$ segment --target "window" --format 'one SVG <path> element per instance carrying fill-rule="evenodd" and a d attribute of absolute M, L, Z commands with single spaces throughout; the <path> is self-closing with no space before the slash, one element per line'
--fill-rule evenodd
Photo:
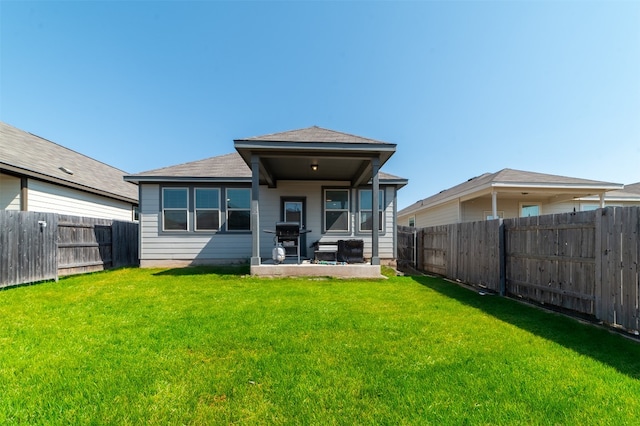
<path fill-rule="evenodd" d="M 220 193 L 218 188 L 195 188 L 195 231 L 216 231 L 219 229 L 220 215 Z"/>
<path fill-rule="evenodd" d="M 345 189 L 327 189 L 324 194 L 325 203 L 324 228 L 326 232 L 349 231 L 349 190 Z"/>
<path fill-rule="evenodd" d="M 163 188 L 162 204 L 163 208 L 163 231 L 184 231 L 188 230 L 188 192 L 187 188 Z"/>
<path fill-rule="evenodd" d="M 242 189 L 227 189 L 226 193 L 227 221 L 227 230 L 250 230 L 251 218 L 250 219 L 251 205 L 251 189 L 247 188 Z"/>
<path fill-rule="evenodd" d="M 483 215 L 486 220 L 491 220 L 495 219 L 500 218 L 504 218 L 504 211 L 497 211 L 497 217 L 495 218 L 493 216 L 492 211 L 485 211 L 484 210 Z"/>
<path fill-rule="evenodd" d="M 540 215 L 540 204 L 526 203 L 521 203 L 520 210 L 520 216 L 523 217 L 537 216 Z"/>
<path fill-rule="evenodd" d="M 373 207 L 372 190 L 359 190 L 360 197 L 359 230 L 362 231 L 371 231 L 373 228 Z M 380 190 L 378 200 L 379 228 L 378 226 L 379 231 L 383 231 L 383 225 L 384 209 L 383 211 L 384 202 L 383 198 L 384 194 L 382 190 Z"/>
<path fill-rule="evenodd" d="M 581 204 L 581 211 L 589 211 L 598 209 L 600 207 L 599 204 Z"/>
<path fill-rule="evenodd" d="M 408 222 L 408 226 L 411 227 L 415 227 L 415 216 L 413 216 L 409 218 Z"/>

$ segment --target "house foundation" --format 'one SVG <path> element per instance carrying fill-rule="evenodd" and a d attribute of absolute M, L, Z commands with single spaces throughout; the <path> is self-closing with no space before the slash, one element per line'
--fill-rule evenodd
<path fill-rule="evenodd" d="M 318 263 L 304 262 L 300 264 L 289 264 L 285 263 L 277 264 L 273 262 L 266 262 L 259 265 L 251 265 L 251 275 L 261 277 L 322 277 L 345 278 L 368 279 L 384 279 L 387 278 L 381 274 L 381 265 L 361 264 L 348 264 Z"/>

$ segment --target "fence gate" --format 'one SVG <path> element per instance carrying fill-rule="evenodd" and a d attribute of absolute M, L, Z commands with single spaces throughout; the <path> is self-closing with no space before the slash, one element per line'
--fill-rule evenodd
<path fill-rule="evenodd" d="M 0 288 L 18 284 L 43 280 L 57 279 L 57 258 L 51 254 L 56 252 L 57 230 L 57 215 L 50 213 L 42 213 L 11 211 L 0 211 Z"/>
<path fill-rule="evenodd" d="M 415 268 L 417 262 L 416 257 L 416 229 L 412 227 L 402 226 L 397 226 L 397 263 L 399 267 L 408 266 Z"/>

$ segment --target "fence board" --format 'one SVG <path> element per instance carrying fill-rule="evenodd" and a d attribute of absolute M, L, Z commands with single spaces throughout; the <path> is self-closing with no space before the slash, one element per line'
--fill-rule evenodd
<path fill-rule="evenodd" d="M 138 259 L 138 224 L 134 223 L 45 213 L 0 211 L 0 287 L 22 284 L 58 278 L 57 276 L 101 270 L 116 266 L 137 265 Z M 47 227 L 40 226 L 38 221 L 47 222 Z"/>
<path fill-rule="evenodd" d="M 457 279 L 471 285 L 486 287 L 504 294 L 592 316 L 606 323 L 637 333 L 640 328 L 640 207 L 610 207 L 593 211 L 508 219 L 502 220 L 502 229 L 497 221 L 488 221 L 456 224 L 420 229 L 417 234 L 425 239 L 419 245 L 416 267 L 421 270 L 442 274 L 451 279 Z M 501 278 L 504 282 L 504 289 L 499 285 Z"/>
<path fill-rule="evenodd" d="M 55 250 L 57 227 L 57 220 L 56 215 L 49 213 L 33 213 L 13 211 L 0 211 L 0 288 L 25 283 L 53 279 L 57 279 L 57 261 L 48 255 Z"/>

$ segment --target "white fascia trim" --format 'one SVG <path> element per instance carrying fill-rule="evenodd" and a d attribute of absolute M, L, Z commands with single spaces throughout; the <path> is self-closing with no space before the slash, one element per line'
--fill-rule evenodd
<path fill-rule="evenodd" d="M 519 189 L 523 188 L 542 189 L 580 189 L 602 191 L 616 190 L 623 189 L 623 184 L 582 184 L 578 183 L 574 184 L 533 183 L 508 183 L 494 182 L 491 186 L 495 188 L 515 188 Z"/>

